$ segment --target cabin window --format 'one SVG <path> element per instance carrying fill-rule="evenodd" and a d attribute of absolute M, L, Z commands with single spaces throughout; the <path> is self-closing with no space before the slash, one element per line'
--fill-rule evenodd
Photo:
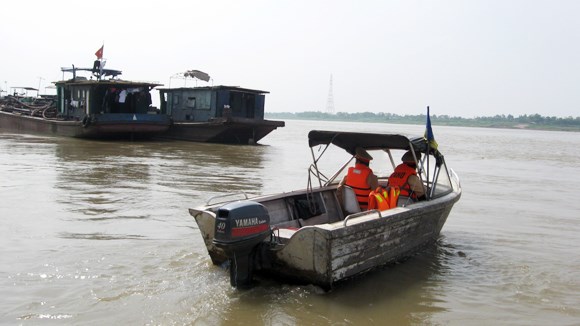
<path fill-rule="evenodd" d="M 173 98 L 173 105 L 174 107 L 178 105 L 179 103 L 179 95 L 174 95 Z"/>
<path fill-rule="evenodd" d="M 72 92 L 71 91 L 72 99 L 73 100 L 82 100 L 87 98 L 88 96 L 88 91 L 86 90 L 81 89 L 77 89 Z"/>
<path fill-rule="evenodd" d="M 195 109 L 200 110 L 209 110 L 211 106 L 211 92 L 199 92 L 201 93 L 197 93 L 195 98 L 196 102 L 195 105 L 196 105 Z"/>
<path fill-rule="evenodd" d="M 189 108 L 195 108 L 196 106 L 196 97 L 188 97 L 187 99 L 186 106 Z"/>
<path fill-rule="evenodd" d="M 88 97 L 88 92 L 86 89 L 82 89 L 76 88 L 70 92 L 70 96 L 69 105 L 74 109 L 84 109 L 86 106 L 86 100 Z"/>

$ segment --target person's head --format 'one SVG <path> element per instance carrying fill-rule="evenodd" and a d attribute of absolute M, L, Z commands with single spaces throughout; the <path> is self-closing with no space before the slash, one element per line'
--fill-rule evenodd
<path fill-rule="evenodd" d="M 355 157 L 358 163 L 363 163 L 361 164 L 369 165 L 369 163 L 373 158 L 365 149 L 358 147 L 357 147 L 355 151 Z"/>
<path fill-rule="evenodd" d="M 413 153 L 412 151 L 408 151 L 402 156 L 401 160 L 406 164 L 411 165 L 416 165 L 415 156 L 414 158 Z M 417 152 L 415 152 L 415 155 L 418 161 L 419 160 L 421 159 L 421 153 Z"/>

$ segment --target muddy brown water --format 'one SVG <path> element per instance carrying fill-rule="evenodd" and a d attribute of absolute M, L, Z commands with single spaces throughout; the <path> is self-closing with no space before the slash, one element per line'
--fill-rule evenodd
<path fill-rule="evenodd" d="M 330 293 L 313 286 L 285 284 L 262 278 L 258 286 L 243 292 L 230 287 L 228 271 L 211 263 L 195 223 L 187 209 L 204 203 L 210 197 L 225 193 L 265 194 L 305 187 L 311 158 L 306 136 L 311 129 L 409 133 L 423 135 L 424 126 L 416 126 L 288 120 L 286 125 L 263 139 L 260 146 L 234 146 L 180 142 L 103 142 L 0 132 L 0 324 L 57 324 L 94 325 L 112 324 L 157 325 L 408 325 L 441 324 L 464 325 L 575 325 L 580 324 L 580 222 L 580 153 L 579 133 L 446 127 L 434 126 L 434 133 L 449 166 L 460 176 L 464 194 L 452 211 L 436 244 L 408 260 L 341 284 Z"/>

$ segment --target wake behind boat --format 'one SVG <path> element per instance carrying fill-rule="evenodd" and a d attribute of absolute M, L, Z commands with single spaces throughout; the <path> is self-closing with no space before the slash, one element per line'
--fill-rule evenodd
<path fill-rule="evenodd" d="M 276 278 L 314 284 L 329 290 L 338 282 L 366 272 L 376 267 L 395 262 L 416 253 L 437 238 L 453 206 L 461 197 L 461 188 L 457 175 L 447 167 L 443 155 L 424 137 L 411 137 L 395 134 L 378 134 L 312 130 L 308 137 L 313 159 L 309 172 L 308 186 L 304 189 L 289 192 L 250 198 L 244 195 L 241 200 L 227 195 L 209 200 L 206 205 L 189 210 L 198 225 L 212 262 L 217 265 L 229 262 L 231 286 L 243 287 L 251 285 L 254 271 Z M 339 187 L 338 179 L 355 155 L 358 147 L 372 153 L 376 160 L 391 163 L 387 176 L 378 176 L 379 185 L 388 190 L 389 174 L 395 167 L 394 155 L 409 151 L 417 153 L 420 180 L 425 192 L 424 200 L 419 201 L 399 196 L 391 208 L 361 210 L 354 193 L 349 187 Z M 321 159 L 331 146 L 347 152 L 347 162 L 328 178 L 321 168 Z"/>

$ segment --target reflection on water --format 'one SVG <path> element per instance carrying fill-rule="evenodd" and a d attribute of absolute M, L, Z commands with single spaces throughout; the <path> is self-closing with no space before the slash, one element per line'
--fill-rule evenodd
<path fill-rule="evenodd" d="M 352 325 L 385 324 L 399 325 L 414 324 L 429 324 L 432 314 L 447 312 L 448 308 L 437 298 L 442 294 L 437 284 L 443 280 L 453 264 L 466 260 L 452 246 L 448 245 L 443 236 L 437 243 L 404 262 L 371 271 L 365 275 L 342 282 L 330 292 L 326 293 L 320 288 L 310 285 L 297 286 L 278 283 L 270 279 L 259 279 L 260 285 L 247 291 L 235 291 L 228 294 L 230 303 L 226 309 L 221 309 L 221 325 L 231 324 L 240 325 L 276 325 L 280 324 L 303 325 L 339 324 Z M 223 271 L 223 278 L 228 279 L 227 272 Z"/>
<path fill-rule="evenodd" d="M 306 186 L 306 172 L 311 158 L 305 137 L 310 129 L 384 131 L 422 135 L 424 126 L 301 121 L 288 121 L 286 127 L 264 138 L 262 146 L 233 146 L 179 142 L 104 142 L 0 133 L 0 292 L 0 324 L 33 324 L 54 319 L 69 324 L 320 325 L 419 325 L 542 324 L 575 325 L 580 321 L 580 257 L 576 252 L 580 229 L 576 196 L 580 191 L 580 152 L 572 150 L 580 145 L 580 133 L 571 133 L 443 127 L 434 126 L 435 136 L 450 166 L 460 175 L 464 193 L 451 213 L 437 243 L 403 263 L 377 270 L 342 284 L 328 294 L 316 287 L 282 284 L 262 278 L 260 286 L 244 292 L 232 289 L 227 269 L 212 265 L 196 225 L 186 209 L 202 204 L 210 197 L 225 193 L 258 194 L 292 190 Z"/>
<path fill-rule="evenodd" d="M 261 174 L 264 152 L 268 149 L 263 146 L 232 146 L 178 142 L 117 143 L 63 139 L 56 145 L 55 155 L 58 161 L 56 188 L 64 195 L 57 197 L 58 202 L 76 214 L 76 218 L 90 221 L 123 218 L 128 219 L 140 219 L 155 218 L 159 208 L 172 202 L 168 197 L 177 193 L 190 199 L 206 199 L 208 194 L 213 193 L 231 192 L 260 193 L 262 186 Z"/>
<path fill-rule="evenodd" d="M 447 309 L 444 304 L 440 304 L 438 284 L 445 274 L 453 260 L 458 258 L 457 254 L 448 247 L 442 237 L 437 244 L 428 247 L 420 253 L 401 263 L 391 265 L 373 272 L 369 277 L 362 277 L 345 284 L 339 290 L 329 294 L 333 301 L 339 302 L 341 306 L 336 308 L 337 312 L 347 307 L 350 313 L 345 314 L 344 318 L 358 318 L 351 320 L 353 324 L 381 324 L 384 320 L 388 320 L 394 324 L 428 324 L 430 318 L 433 314 L 445 312 Z M 351 298 L 361 298 L 355 301 Z M 377 307 L 384 308 L 377 311 Z"/>

